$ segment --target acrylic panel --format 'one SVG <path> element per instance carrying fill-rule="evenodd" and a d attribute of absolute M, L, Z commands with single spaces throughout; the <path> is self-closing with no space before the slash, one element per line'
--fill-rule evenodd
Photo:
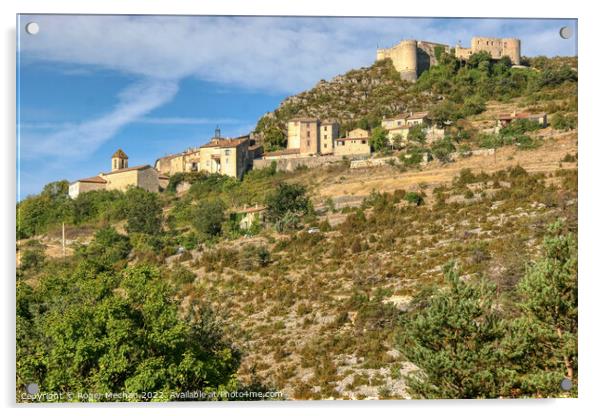
<path fill-rule="evenodd" d="M 17 402 L 108 402 L 249 400 L 366 400 L 577 397 L 578 382 L 577 331 L 577 19 L 177 16 L 123 15 L 17 15 L 17 185 L 16 358 Z"/>

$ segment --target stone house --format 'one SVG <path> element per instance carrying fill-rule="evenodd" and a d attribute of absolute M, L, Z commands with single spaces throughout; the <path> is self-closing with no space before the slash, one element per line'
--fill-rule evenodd
<path fill-rule="evenodd" d="M 106 173 L 100 173 L 96 176 L 77 180 L 69 184 L 69 197 L 76 198 L 80 193 L 96 190 L 115 190 L 124 191 L 131 187 L 139 187 L 150 192 L 158 192 L 160 187 L 160 177 L 159 173 L 149 165 L 144 165 L 128 167 L 128 156 L 120 149 L 111 156 L 111 171 Z M 166 178 L 162 178 L 163 184 Z"/>
<path fill-rule="evenodd" d="M 334 154 L 338 156 L 351 156 L 370 155 L 371 151 L 369 141 L 369 132 L 363 129 L 358 128 L 350 131 L 345 138 L 339 138 L 335 139 Z"/>
<path fill-rule="evenodd" d="M 255 221 L 263 221 L 266 209 L 265 205 L 263 206 L 256 205 L 252 207 L 244 207 L 244 208 L 232 211 L 232 214 L 236 215 L 241 217 L 239 224 L 240 229 L 245 230 L 249 230 Z"/>
<path fill-rule="evenodd" d="M 515 120 L 525 119 L 536 122 L 543 128 L 547 127 L 547 113 L 540 113 L 532 114 L 524 112 L 522 113 L 518 113 L 515 111 L 508 114 L 502 114 L 498 115 L 497 120 L 497 129 L 502 128 L 506 126 Z"/>

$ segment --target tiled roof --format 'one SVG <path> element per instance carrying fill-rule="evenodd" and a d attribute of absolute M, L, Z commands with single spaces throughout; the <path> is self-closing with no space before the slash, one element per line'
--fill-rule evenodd
<path fill-rule="evenodd" d="M 138 166 L 131 167 L 115 170 L 110 172 L 104 173 L 103 174 L 104 176 L 108 175 L 130 171 L 137 170 L 144 170 L 152 167 L 149 165 L 140 165 Z"/>
<path fill-rule="evenodd" d="M 99 176 L 95 176 L 93 177 L 92 177 L 80 179 L 74 182 L 98 183 L 100 183 L 104 184 L 108 182 L 101 177 Z"/>
<path fill-rule="evenodd" d="M 426 117 L 427 115 L 428 117 L 428 112 L 417 112 L 412 114 L 407 118 L 410 119 L 421 119 Z"/>
<path fill-rule="evenodd" d="M 502 114 L 498 115 L 498 119 L 501 120 L 521 119 L 532 118 L 538 118 L 546 116 L 546 113 L 539 113 L 535 114 L 525 113 L 511 113 L 509 114 Z"/>
<path fill-rule="evenodd" d="M 201 148 L 227 148 L 236 147 L 245 142 L 249 140 L 249 136 L 242 136 L 238 138 L 229 139 L 225 138 L 219 139 L 213 142 L 210 142 L 206 144 L 201 146 Z"/>
<path fill-rule="evenodd" d="M 288 120 L 290 121 L 288 122 L 294 121 L 311 122 L 315 122 L 319 121 L 318 118 L 308 117 L 296 117 Z"/>
<path fill-rule="evenodd" d="M 421 119 L 427 116 L 428 116 L 428 112 L 416 112 L 414 113 L 402 113 L 392 117 L 388 118 L 387 118 L 382 119 L 386 121 L 395 120 L 406 119 L 410 120 L 415 119 Z"/>
<path fill-rule="evenodd" d="M 117 158 L 128 159 L 128 157 L 122 149 L 118 149 L 112 156 L 112 158 Z"/>

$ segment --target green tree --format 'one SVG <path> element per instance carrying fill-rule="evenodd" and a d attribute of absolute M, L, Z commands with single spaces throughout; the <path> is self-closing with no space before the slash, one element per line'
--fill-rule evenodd
<path fill-rule="evenodd" d="M 369 142 L 370 142 L 370 145 L 375 152 L 381 151 L 388 147 L 388 143 L 387 132 L 381 127 L 376 127 L 372 130 Z"/>
<path fill-rule="evenodd" d="M 274 191 L 266 197 L 266 219 L 270 222 L 276 225 L 278 229 L 296 228 L 300 218 L 311 212 L 311 204 L 306 194 L 306 189 L 302 185 L 296 184 L 290 184 L 283 182 L 278 185 L 275 191 Z"/>
<path fill-rule="evenodd" d="M 162 221 L 162 210 L 156 194 L 137 187 L 131 187 L 125 194 L 125 208 L 127 223 L 126 227 L 128 232 L 139 232 L 153 235 L 160 233 Z"/>
<path fill-rule="evenodd" d="M 179 311 L 171 285 L 154 267 L 136 266 L 116 274 L 112 272 L 98 273 L 95 269 L 87 267 L 46 276 L 34 290 L 24 284 L 18 286 L 17 347 L 17 381 L 19 386 L 33 382 L 39 385 L 41 393 L 69 393 L 76 394 L 69 400 L 78 401 L 96 400 L 107 401 L 165 401 L 170 399 L 170 393 L 201 390 L 207 393 L 224 388 L 233 382 L 240 360 L 240 354 L 223 338 L 222 325 L 208 307 L 194 303 L 184 311 Z M 125 392 L 138 396 L 118 398 L 85 399 L 76 395 L 80 392 L 110 393 Z M 141 395 L 153 391 L 156 395 Z"/>
<path fill-rule="evenodd" d="M 413 394 L 422 398 L 492 398 L 498 396 L 500 380 L 498 372 L 500 365 L 500 350 L 499 346 L 504 334 L 500 319 L 494 308 L 495 287 L 484 282 L 474 283 L 462 280 L 453 265 L 446 265 L 445 276 L 448 287 L 419 298 L 417 309 L 411 312 L 403 320 L 398 343 L 400 350 L 404 352 L 409 360 L 419 367 L 419 372 L 408 376 L 408 385 Z"/>
<path fill-rule="evenodd" d="M 450 162 L 450 154 L 455 151 L 455 147 L 448 136 L 444 138 L 439 140 L 432 144 L 431 149 L 434 156 L 439 160 L 443 162 Z"/>
<path fill-rule="evenodd" d="M 124 261 L 132 249 L 129 237 L 120 234 L 112 227 L 105 227 L 96 232 L 94 238 L 87 246 L 83 246 L 78 253 L 85 259 L 100 269 L 111 269 L 115 267 L 125 266 Z"/>
<path fill-rule="evenodd" d="M 217 236 L 222 233 L 222 225 L 225 219 L 225 205 L 219 198 L 201 203 L 193 212 L 193 216 L 192 223 L 197 232 L 204 238 L 209 238 Z"/>
<path fill-rule="evenodd" d="M 423 126 L 418 124 L 411 127 L 410 128 L 408 132 L 408 137 L 407 135 L 408 140 L 416 142 L 420 144 L 424 144 L 426 141 L 426 134 L 423 128 Z"/>
<path fill-rule="evenodd" d="M 41 233 L 47 231 L 50 226 L 59 224 L 62 222 L 70 222 L 72 215 L 72 202 L 68 195 L 69 182 L 65 180 L 48 183 L 39 195 L 29 196 L 17 204 L 16 211 L 17 217 L 16 222 L 18 239 L 30 237 Z"/>
<path fill-rule="evenodd" d="M 517 319 L 512 320 L 505 348 L 508 354 L 513 374 L 512 388 L 518 388 L 520 393 L 543 396 L 556 396 L 561 392 L 560 383 L 563 378 L 571 379 L 576 387 L 577 375 L 577 327 L 578 323 L 577 242 L 573 234 L 565 231 L 565 226 L 561 220 L 551 225 L 544 240 L 542 258 L 529 267 L 524 276 L 518 283 L 517 290 L 520 300 L 519 305 L 522 315 Z"/>

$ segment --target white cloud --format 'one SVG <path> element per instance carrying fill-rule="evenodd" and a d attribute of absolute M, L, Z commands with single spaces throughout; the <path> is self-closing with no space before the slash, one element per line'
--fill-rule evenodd
<path fill-rule="evenodd" d="M 53 133 L 44 135 L 29 136 L 27 140 L 21 140 L 21 156 L 28 159 L 32 159 L 49 156 L 64 157 L 78 156 L 92 153 L 105 141 L 109 139 L 121 128 L 167 102 L 171 100 L 177 92 L 179 86 L 174 81 L 150 79 L 134 83 L 118 94 L 118 102 L 111 112 L 101 116 L 81 123 L 69 124 Z"/>
<path fill-rule="evenodd" d="M 153 78 L 176 80 L 189 76 L 195 76 L 207 80 L 290 93 L 309 87 L 322 78 L 330 77 L 358 66 L 369 65 L 374 59 L 376 43 L 391 44 L 403 38 L 412 38 L 453 43 L 460 40 L 468 44 L 472 35 L 493 36 L 514 36 L 523 38 L 523 48 L 533 54 L 556 54 L 572 50 L 552 30 L 542 31 L 542 27 L 556 24 L 545 20 L 466 19 L 462 20 L 436 19 L 359 18 L 202 17 L 146 16 L 76 16 L 44 15 L 21 18 L 24 24 L 34 18 L 41 25 L 38 36 L 21 36 L 21 48 L 24 62 L 46 60 L 56 62 L 100 67 Z"/>

